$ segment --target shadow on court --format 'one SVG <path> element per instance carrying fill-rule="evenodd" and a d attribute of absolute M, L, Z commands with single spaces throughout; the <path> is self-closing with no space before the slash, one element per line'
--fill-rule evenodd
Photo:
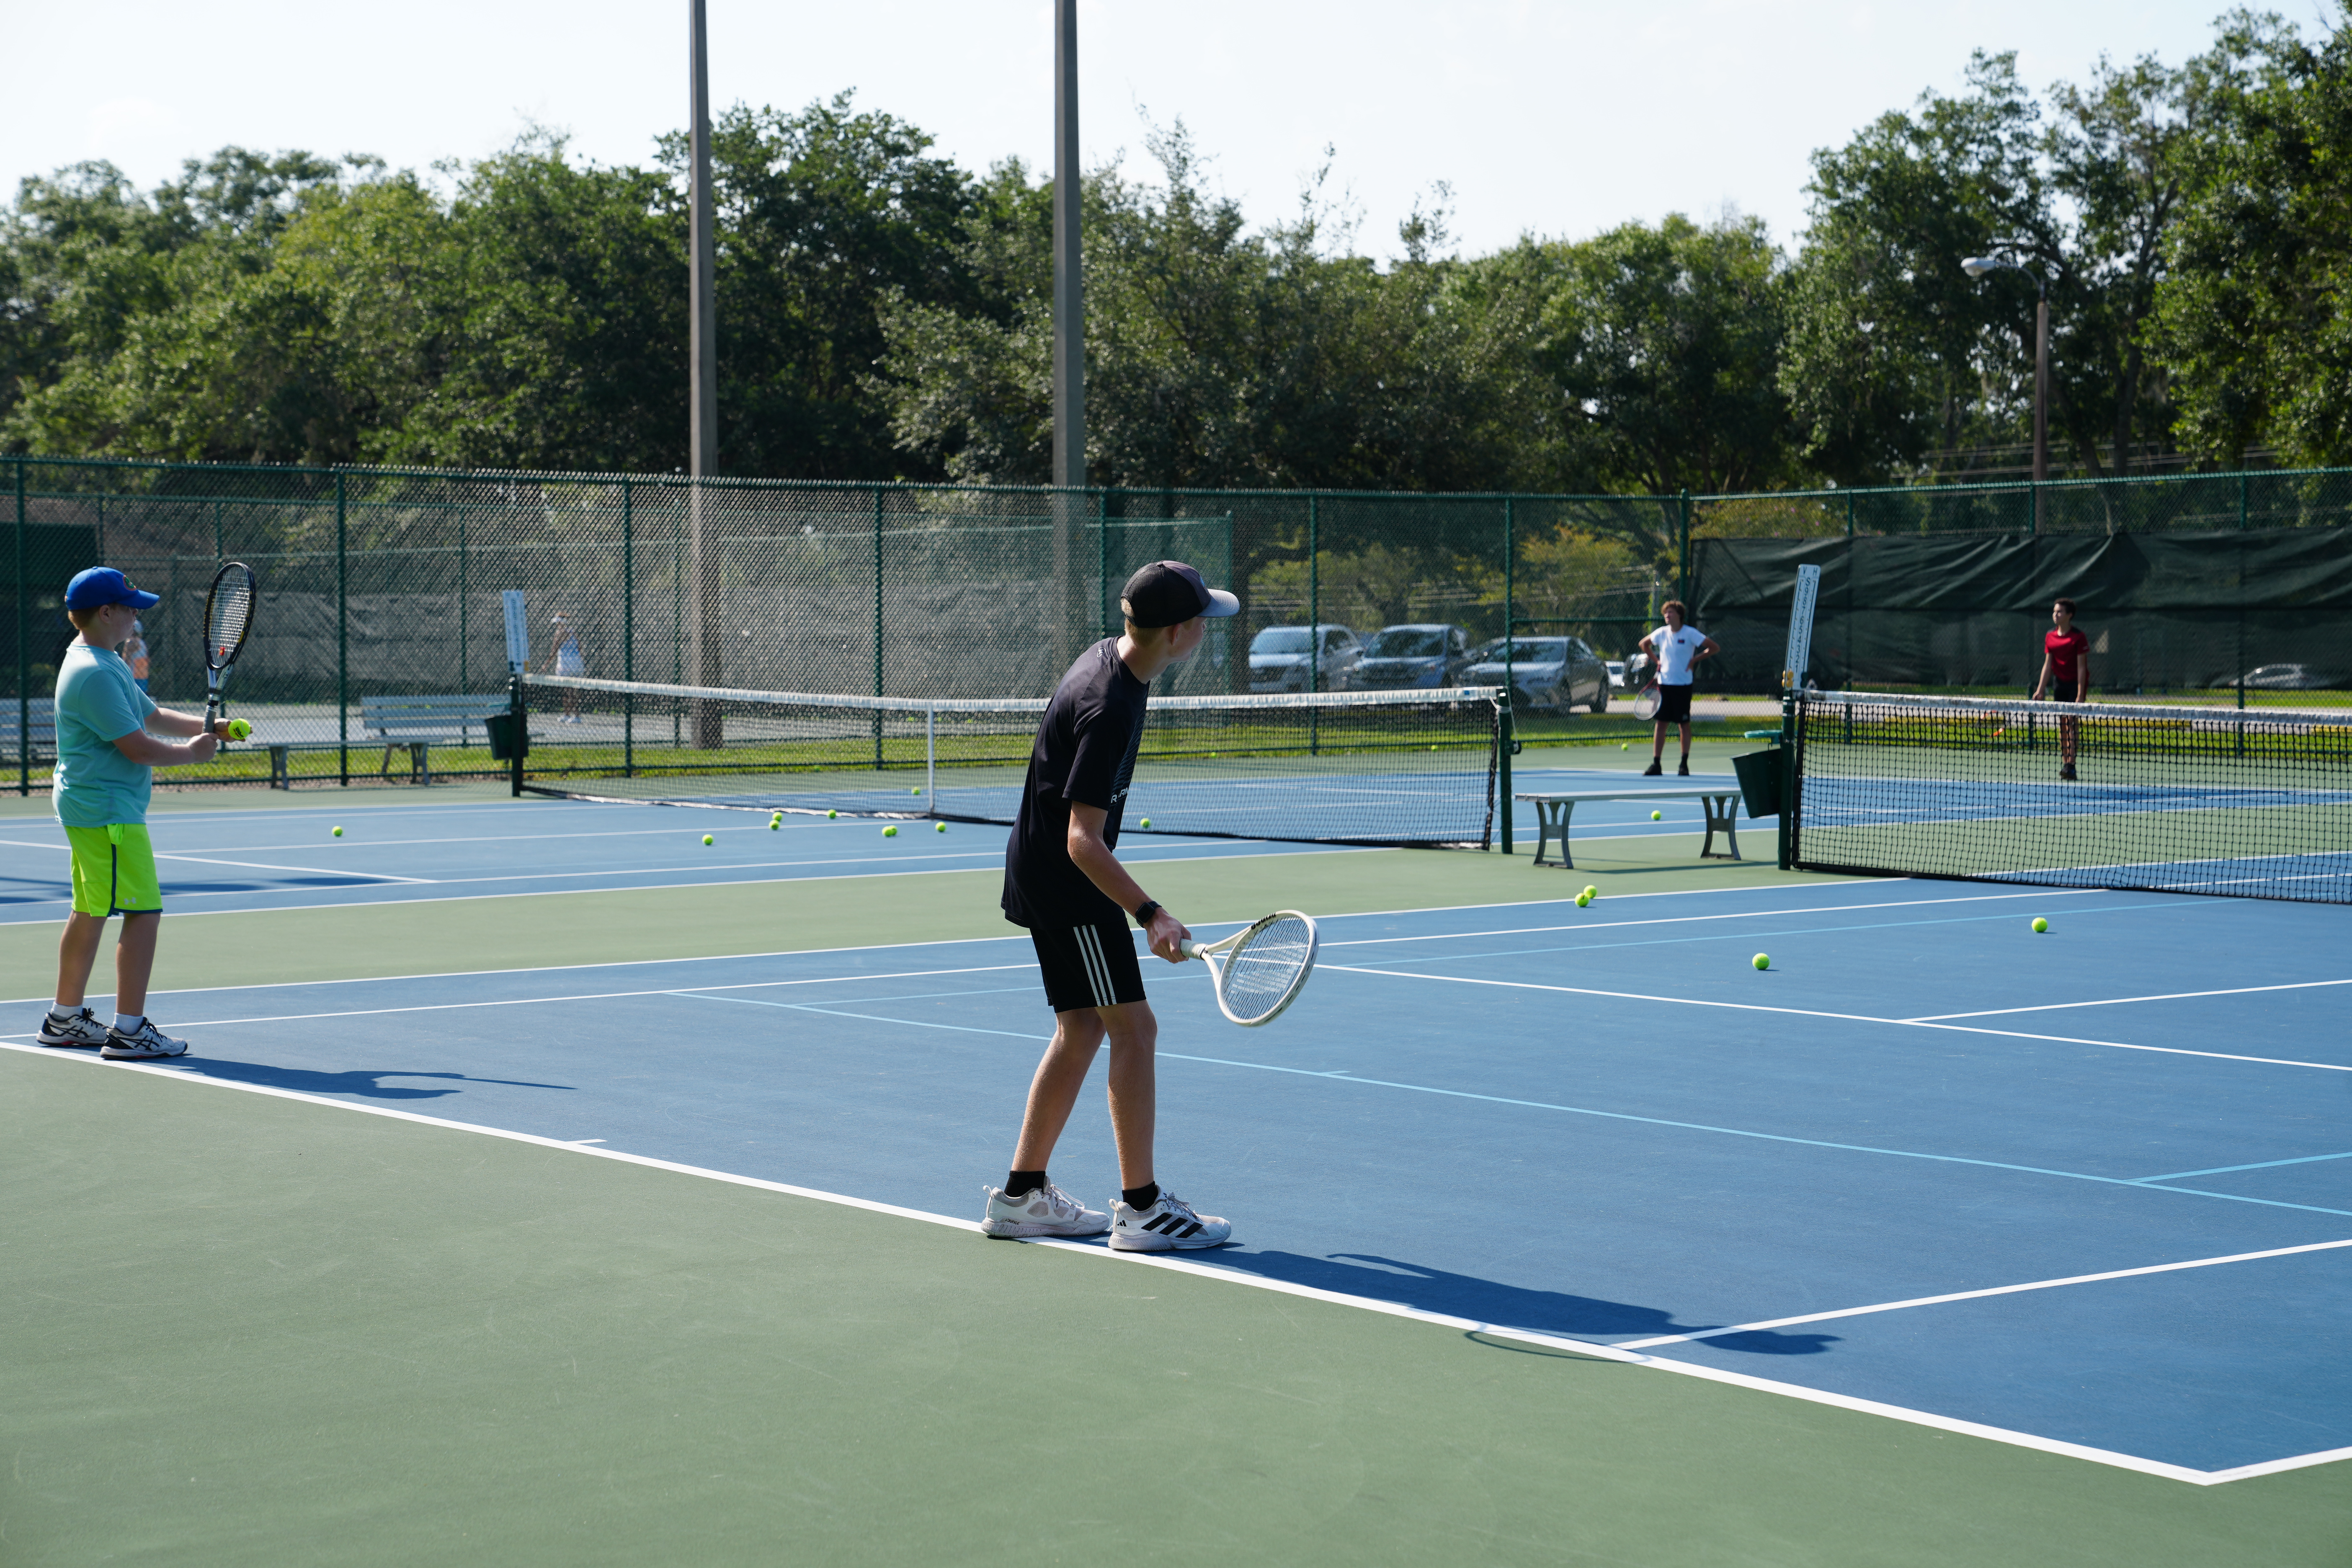
<path fill-rule="evenodd" d="M 1372 1255 L 1336 1254 L 1322 1258 L 1273 1250 L 1229 1255 L 1219 1260 L 1226 1265 L 1292 1284 L 1383 1300 L 1481 1321 L 1580 1338 L 1615 1339 L 1704 1332 L 1708 1325 L 1682 1325 L 1665 1310 L 1510 1285 Z M 1710 1345 L 1752 1353 L 1787 1356 L 1822 1354 L 1839 1336 L 1822 1334 L 1786 1334 L 1759 1331 L 1708 1340 Z"/>
<path fill-rule="evenodd" d="M 457 1072 L 391 1069 L 353 1069 L 337 1072 L 314 1071 L 272 1064 L 238 1061 L 191 1055 L 186 1060 L 188 1067 L 209 1078 L 320 1095 L 357 1097 L 370 1100 L 405 1100 L 434 1099 L 462 1092 L 455 1084 L 480 1084 L 575 1091 L 576 1086 L 479 1078 Z M 420 1079 L 455 1080 L 452 1087 L 412 1087 L 383 1084 L 385 1079 Z"/>

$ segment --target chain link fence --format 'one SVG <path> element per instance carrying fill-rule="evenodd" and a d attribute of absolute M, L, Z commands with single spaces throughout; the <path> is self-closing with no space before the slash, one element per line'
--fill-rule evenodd
<path fill-rule="evenodd" d="M 0 457 L 0 507 L 14 536 L 0 552 L 0 768 L 19 790 L 46 785 L 52 745 L 45 704 L 71 628 L 61 613 L 64 583 L 83 565 L 111 563 L 164 600 L 143 619 L 152 695 L 169 706 L 196 707 L 204 688 L 197 629 L 205 588 L 220 562 L 244 560 L 262 583 L 255 634 L 228 687 L 231 710 L 255 721 L 257 743 L 174 779 L 347 780 L 415 766 L 372 721 L 387 699 L 459 695 L 503 707 L 508 676 L 500 595 L 524 595 L 534 668 L 553 668 L 552 616 L 564 616 L 588 677 L 779 690 L 920 698 L 1042 697 L 1078 647 L 1118 626 L 1118 588 L 1145 561 L 1181 557 L 1242 596 L 1244 613 L 1169 683 L 1174 695 L 1348 688 L 1375 632 L 1405 625 L 1455 628 L 1468 652 L 1507 637 L 1576 637 L 1605 658 L 1632 648 L 1666 596 L 1682 596 L 1726 651 L 1701 669 L 1717 691 L 1773 691 L 1794 564 L 1824 563 L 1821 678 L 1931 689 L 2028 684 L 2051 593 L 2084 598 L 2100 683 L 2294 690 L 2352 686 L 2352 473 L 2338 470 L 1718 497 L 1453 496 L 803 483 L 616 476 L 262 468 Z M 498 772 L 477 727 L 432 742 L 435 775 Z M 1317 647 L 1308 657 L 1250 657 L 1253 644 Z M 1448 685 L 1465 658 L 1428 675 Z"/>

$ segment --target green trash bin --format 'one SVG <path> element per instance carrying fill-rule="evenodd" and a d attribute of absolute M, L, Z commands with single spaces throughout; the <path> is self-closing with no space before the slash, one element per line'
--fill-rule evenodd
<path fill-rule="evenodd" d="M 1782 754 L 1775 748 L 1735 756 L 1733 763 L 1748 817 L 1776 816 L 1781 810 Z"/>
<path fill-rule="evenodd" d="M 488 715 L 484 721 L 492 760 L 510 763 L 529 753 L 528 732 L 517 714 L 510 712 Z"/>

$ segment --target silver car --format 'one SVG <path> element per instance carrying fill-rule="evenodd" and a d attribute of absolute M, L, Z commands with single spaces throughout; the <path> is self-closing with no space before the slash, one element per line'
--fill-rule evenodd
<path fill-rule="evenodd" d="M 1512 638 L 1507 679 L 1515 707 L 1523 705 L 1534 710 L 1565 712 L 1580 703 L 1595 713 L 1606 711 L 1611 695 L 1607 665 L 1580 639 L 1567 637 L 1528 637 Z M 1461 674 L 1462 684 L 1498 687 L 1507 684 L 1504 639 L 1495 639 L 1475 652 L 1475 661 Z"/>
<path fill-rule="evenodd" d="M 1322 690 L 1348 689 L 1364 650 L 1352 630 L 1343 626 L 1325 624 L 1318 626 L 1281 626 L 1265 627 L 1254 637 L 1249 648 L 1250 689 L 1253 692 L 1286 692 L 1308 690 L 1310 668 L 1316 673 L 1315 689 Z"/>
<path fill-rule="evenodd" d="M 1359 689 L 1381 689 L 1451 687 L 1458 683 L 1457 676 L 1470 662 L 1470 638 L 1465 629 L 1454 624 L 1416 624 L 1388 626 L 1373 635 L 1364 645 L 1361 660 L 1355 668 L 1354 683 Z"/>

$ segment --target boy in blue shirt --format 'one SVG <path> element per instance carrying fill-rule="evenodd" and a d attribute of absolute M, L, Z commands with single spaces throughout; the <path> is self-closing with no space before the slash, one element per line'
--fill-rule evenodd
<path fill-rule="evenodd" d="M 56 1000 L 37 1036 L 45 1047 L 96 1047 L 108 1060 L 146 1059 L 184 1055 L 187 1043 L 163 1036 L 143 1014 L 162 913 L 160 884 L 145 820 L 153 767 L 201 763 L 213 757 L 226 720 L 208 731 L 203 718 L 161 708 L 141 689 L 115 647 L 130 637 L 139 612 L 156 605 L 160 596 L 137 590 L 114 568 L 97 567 L 78 574 L 66 591 L 66 612 L 79 634 L 61 659 L 55 697 L 57 751 L 52 805 L 71 846 L 73 901 L 61 938 Z M 124 917 L 117 952 L 116 1012 L 111 1026 L 100 1024 L 82 999 L 108 918 L 118 911 Z M 153 733 L 193 738 L 177 745 Z"/>

